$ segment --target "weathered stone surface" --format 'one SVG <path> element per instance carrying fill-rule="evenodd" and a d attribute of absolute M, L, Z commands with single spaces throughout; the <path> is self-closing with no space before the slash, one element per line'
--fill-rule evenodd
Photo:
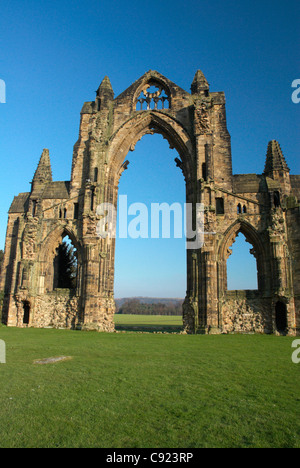
<path fill-rule="evenodd" d="M 36 296 L 34 302 L 34 315 L 32 319 L 35 327 L 71 328 L 75 328 L 77 321 L 78 297 L 74 296 L 68 292 L 58 290 L 51 293 Z"/>
<path fill-rule="evenodd" d="M 221 307 L 222 319 L 222 333 L 273 333 L 273 326 L 270 311 L 270 304 L 268 299 L 264 299 L 257 291 L 229 291 L 226 295 Z"/>
<path fill-rule="evenodd" d="M 119 179 L 128 166 L 127 155 L 145 134 L 160 133 L 178 153 L 176 164 L 182 170 L 186 185 L 186 202 L 192 204 L 195 213 L 197 202 L 204 205 L 205 241 L 203 247 L 187 251 L 187 293 L 183 308 L 184 329 L 188 333 L 275 332 L 295 334 L 300 330 L 300 249 L 299 242 L 300 214 L 299 210 L 300 176 L 291 174 L 279 143 L 274 140 L 268 144 L 265 168 L 262 174 L 232 174 L 231 138 L 227 128 L 225 96 L 223 92 L 211 92 L 207 81 L 202 72 L 198 70 L 192 83 L 190 94 L 159 73 L 150 70 L 116 98 L 109 78 L 105 77 L 98 89 L 95 101 L 84 103 L 81 113 L 79 137 L 74 146 L 71 181 L 53 182 L 49 151 L 44 149 L 32 182 L 31 192 L 21 194 L 14 199 L 9 212 L 4 262 L 1 274 L 0 288 L 5 291 L 3 314 L 4 322 L 10 326 L 61 327 L 114 332 L 114 275 L 115 239 L 100 239 L 96 228 L 100 219 L 96 207 L 104 201 L 117 207 Z M 227 260 L 231 253 L 231 247 L 240 232 L 244 234 L 257 261 L 258 277 L 258 292 L 227 292 Z M 77 288 L 73 291 L 55 290 L 55 258 L 58 247 L 66 234 L 71 240 L 78 256 Z"/>

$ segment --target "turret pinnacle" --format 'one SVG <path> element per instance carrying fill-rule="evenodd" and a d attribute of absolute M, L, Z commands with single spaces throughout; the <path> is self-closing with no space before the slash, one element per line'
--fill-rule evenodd
<path fill-rule="evenodd" d="M 48 149 L 44 149 L 42 154 L 36 171 L 34 175 L 33 182 L 34 183 L 43 183 L 52 182 L 52 172 L 49 154 L 49 150 Z"/>
<path fill-rule="evenodd" d="M 112 86 L 110 80 L 108 76 L 105 76 L 99 87 L 97 91 L 97 96 L 101 97 L 105 95 L 111 97 L 111 99 L 114 99 L 114 94 Z"/>
<path fill-rule="evenodd" d="M 193 82 L 191 86 L 191 90 L 192 94 L 207 94 L 209 91 L 209 85 L 202 71 L 198 70 L 194 78 Z"/>
<path fill-rule="evenodd" d="M 275 171 L 279 171 L 290 172 L 290 170 L 284 157 L 283 153 L 279 144 L 276 140 L 273 140 L 269 142 L 267 152 L 266 163 L 264 173 L 270 175 L 268 174 L 272 174 Z"/>
<path fill-rule="evenodd" d="M 104 109 L 108 109 L 109 105 L 109 103 L 113 101 L 114 99 L 114 94 L 112 86 L 110 81 L 108 77 L 106 76 L 105 76 L 96 93 L 96 97 L 97 109 L 99 111 Z"/>

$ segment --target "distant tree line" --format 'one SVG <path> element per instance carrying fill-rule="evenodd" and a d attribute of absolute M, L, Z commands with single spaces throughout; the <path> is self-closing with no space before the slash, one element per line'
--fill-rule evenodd
<path fill-rule="evenodd" d="M 56 287 L 60 289 L 76 289 L 77 265 L 77 260 L 74 247 L 70 244 L 64 241 L 58 248 L 58 253 L 56 259 L 58 263 Z"/>
<path fill-rule="evenodd" d="M 117 314 L 143 315 L 163 315 L 182 316 L 182 301 L 166 303 L 144 303 L 137 299 L 133 299 L 123 303 L 118 310 Z"/>

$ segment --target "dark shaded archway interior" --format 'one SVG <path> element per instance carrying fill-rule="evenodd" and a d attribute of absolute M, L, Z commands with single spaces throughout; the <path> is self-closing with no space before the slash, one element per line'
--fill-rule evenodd
<path fill-rule="evenodd" d="M 276 328 L 278 332 L 285 332 L 287 328 L 288 324 L 287 317 L 287 309 L 286 305 L 282 302 L 278 301 L 275 308 L 275 316 Z"/>

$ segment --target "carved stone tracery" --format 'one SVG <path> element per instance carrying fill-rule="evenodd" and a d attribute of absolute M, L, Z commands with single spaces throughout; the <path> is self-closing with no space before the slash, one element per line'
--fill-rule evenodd
<path fill-rule="evenodd" d="M 195 106 L 195 127 L 197 134 L 206 134 L 211 133 L 211 126 L 208 109 L 209 109 L 209 104 L 203 101 L 201 103 L 197 102 Z"/>
<path fill-rule="evenodd" d="M 151 109 L 155 110 L 162 109 L 162 110 L 170 108 L 170 97 L 168 93 L 164 87 L 160 84 L 155 81 L 151 81 L 144 85 L 140 95 L 137 100 L 137 110 L 151 110 Z M 149 92 L 149 88 L 154 87 L 156 91 Z M 138 109 L 138 103 L 141 106 Z M 144 108 L 146 104 L 146 109 Z"/>

